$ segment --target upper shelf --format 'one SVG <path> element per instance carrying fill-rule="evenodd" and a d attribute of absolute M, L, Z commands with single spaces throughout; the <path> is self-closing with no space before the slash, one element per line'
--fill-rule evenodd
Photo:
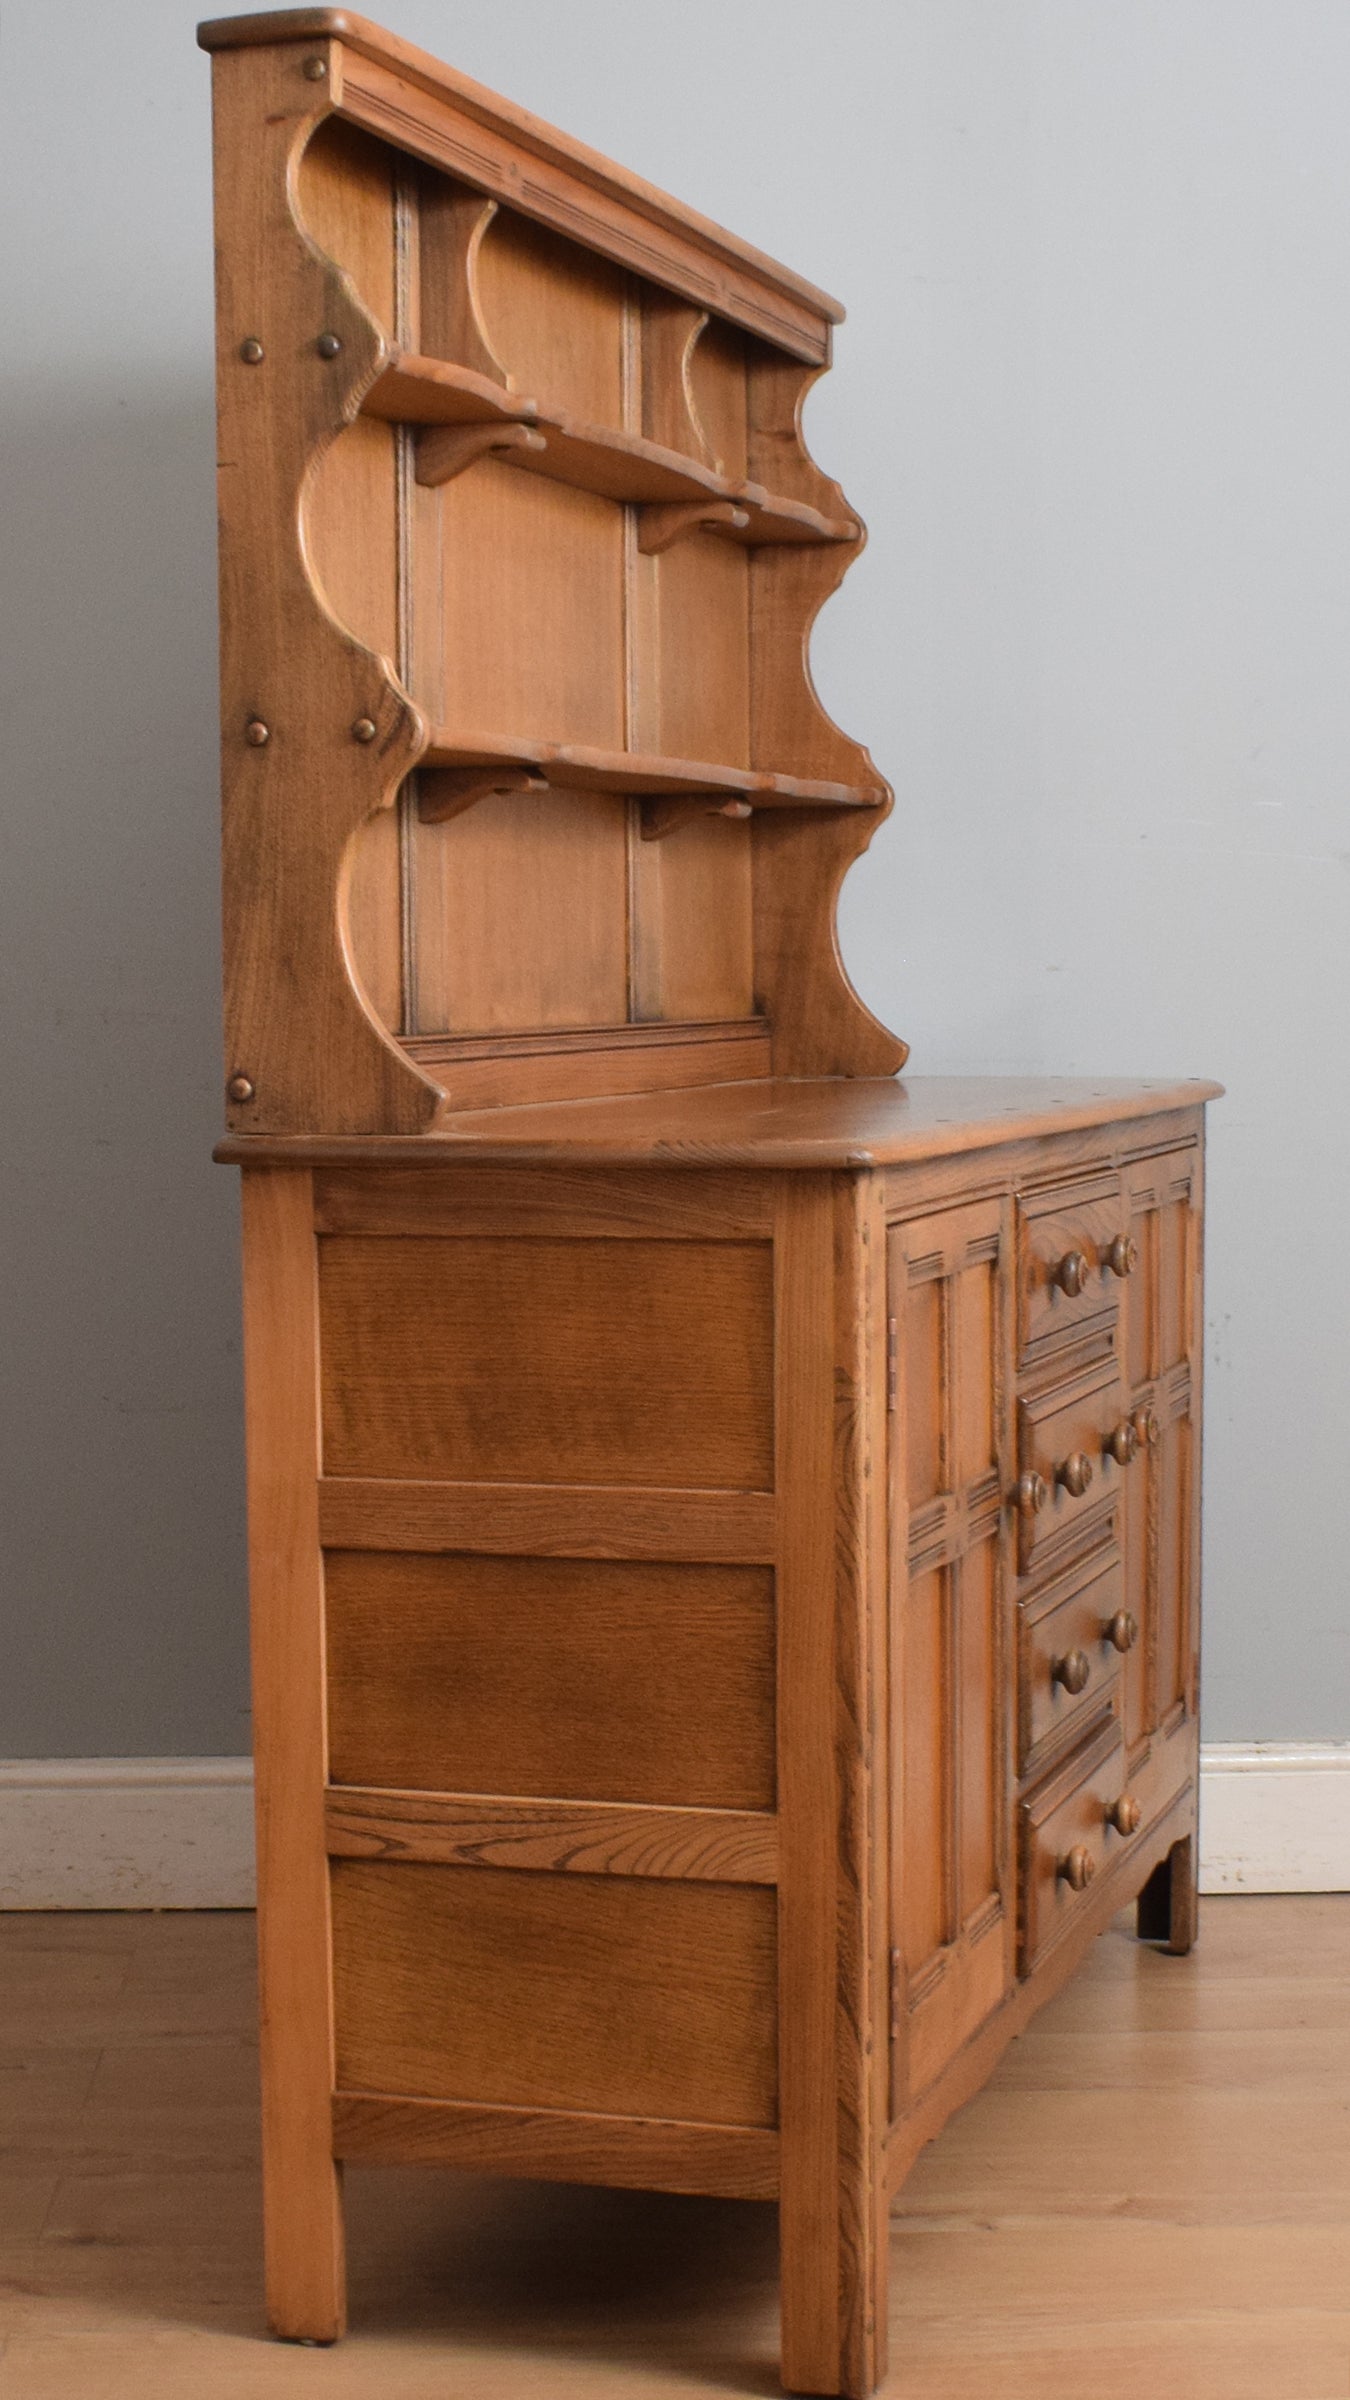
<path fill-rule="evenodd" d="M 512 466 L 645 510 L 638 546 L 655 552 L 702 528 L 747 545 L 836 543 L 858 539 L 860 529 L 854 519 L 830 517 L 806 503 L 774 495 L 757 483 L 724 476 L 696 459 L 631 433 L 590 423 L 511 393 L 476 371 L 437 359 L 395 351 L 362 402 L 362 414 L 424 427 L 418 443 L 417 481 L 433 486 L 450 479 L 477 457 L 493 451 Z"/>

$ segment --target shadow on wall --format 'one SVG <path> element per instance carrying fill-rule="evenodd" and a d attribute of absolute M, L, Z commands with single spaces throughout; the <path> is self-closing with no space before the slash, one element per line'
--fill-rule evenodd
<path fill-rule="evenodd" d="M 0 1441 L 4 1485 L 6 1672 L 0 1692 L 0 1755 L 229 1753 L 247 1748 L 234 1180 L 209 1162 L 220 1120 L 213 395 L 208 381 L 34 394 L 31 376 L 18 406 L 7 406 L 0 481 L 8 539 L 0 618 L 0 681 L 7 735 L 0 912 L 5 1150 L 0 1163 L 0 1231 L 8 1272 Z"/>

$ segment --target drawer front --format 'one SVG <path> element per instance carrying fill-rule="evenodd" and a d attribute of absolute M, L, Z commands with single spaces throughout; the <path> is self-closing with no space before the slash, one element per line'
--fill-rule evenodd
<path fill-rule="evenodd" d="M 1119 1691 L 1122 1658 L 1138 1643 L 1139 1624 L 1126 1610 L 1123 1565 L 1113 1542 L 1099 1549 L 1022 1606 L 1019 1612 L 1019 1753 L 1021 1774 L 1033 1773 L 1066 1740 L 1083 1731 Z"/>
<path fill-rule="evenodd" d="M 1113 1174 L 1026 1197 L 1020 1202 L 1018 1263 L 1020 1348 L 1024 1351 L 1042 1339 L 1074 1333 L 1094 1320 L 1115 1314 L 1123 1285 L 1138 1268 L 1138 1248 L 1130 1232 L 1129 1209 L 1118 1178 Z"/>
<path fill-rule="evenodd" d="M 1137 1460 L 1139 1435 L 1127 1415 L 1114 1356 L 1107 1356 L 1046 1392 L 1021 1398 L 1018 1404 L 1018 1564 L 1022 1574 L 1075 1538 L 1096 1511 L 1120 1497 L 1123 1479 Z"/>
<path fill-rule="evenodd" d="M 1023 1975 L 1031 1970 L 1080 1915 L 1096 1878 L 1124 1854 L 1132 1837 L 1116 1829 L 1109 1813 L 1120 1806 L 1126 1824 L 1132 1817 L 1126 1800 L 1123 1737 L 1118 1723 L 1113 1717 L 1060 1771 L 1020 1804 L 1021 1859 L 1020 1964 Z"/>

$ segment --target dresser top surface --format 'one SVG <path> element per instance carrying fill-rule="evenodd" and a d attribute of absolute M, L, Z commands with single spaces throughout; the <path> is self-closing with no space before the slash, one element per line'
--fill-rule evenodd
<path fill-rule="evenodd" d="M 1220 1095 L 1223 1087 L 1211 1081 L 936 1076 L 874 1079 L 765 1079 L 653 1094 L 486 1109 L 448 1115 L 434 1133 L 417 1136 L 265 1136 L 228 1138 L 214 1153 L 224 1163 L 388 1162 L 434 1166 L 480 1160 L 487 1163 L 730 1166 L 776 1169 L 866 1169 L 910 1162 L 1194 1108 Z"/>

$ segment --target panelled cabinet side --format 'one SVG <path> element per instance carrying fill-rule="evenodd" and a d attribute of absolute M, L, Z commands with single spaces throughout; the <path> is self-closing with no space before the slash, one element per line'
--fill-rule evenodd
<path fill-rule="evenodd" d="M 323 42 L 218 52 L 213 63 L 216 210 L 223 848 L 228 1123 L 242 1133 L 422 1131 L 431 1123 L 441 1095 L 385 1031 L 355 980 L 346 923 L 350 843 L 373 812 L 388 805 L 425 743 L 425 728 L 389 666 L 333 620 L 314 583 L 300 519 L 305 488 L 322 453 L 351 419 L 387 356 L 384 340 L 344 274 L 315 248 L 298 216 L 297 171 L 305 145 L 339 98 L 341 45 Z"/>

